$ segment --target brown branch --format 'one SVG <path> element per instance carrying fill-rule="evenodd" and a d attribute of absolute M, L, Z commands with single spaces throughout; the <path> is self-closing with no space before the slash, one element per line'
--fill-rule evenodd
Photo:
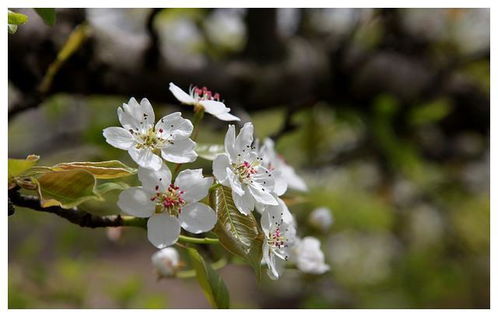
<path fill-rule="evenodd" d="M 17 206 L 31 209 L 36 211 L 55 214 L 65 219 L 74 224 L 84 227 L 92 228 L 109 227 L 131 226 L 136 227 L 145 227 L 146 219 L 131 217 L 123 217 L 119 215 L 103 216 L 99 216 L 80 210 L 76 208 L 66 209 L 57 206 L 47 207 L 42 207 L 38 198 L 39 197 L 21 195 L 17 190 L 9 190 L 9 199 L 11 204 Z M 9 215 L 11 214 L 9 209 Z"/>

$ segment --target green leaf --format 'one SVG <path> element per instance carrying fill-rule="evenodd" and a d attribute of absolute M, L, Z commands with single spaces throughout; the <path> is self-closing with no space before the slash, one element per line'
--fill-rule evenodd
<path fill-rule="evenodd" d="M 26 23 L 28 20 L 28 16 L 20 13 L 18 13 L 8 10 L 8 24 L 13 25 L 20 25 Z"/>
<path fill-rule="evenodd" d="M 112 182 L 105 182 L 107 183 L 103 183 L 96 186 L 95 191 L 97 194 L 102 195 L 110 191 L 115 190 L 121 190 L 121 191 L 126 189 L 129 187 L 128 184 L 121 182 L 116 182 L 118 183 Z"/>
<path fill-rule="evenodd" d="M 192 265 L 196 273 L 196 277 L 207 298 L 212 306 L 218 308 L 229 308 L 229 293 L 223 281 L 217 272 L 208 264 L 204 260 L 197 250 L 192 248 L 188 248 L 189 255 L 192 261 Z"/>
<path fill-rule="evenodd" d="M 260 277 L 262 253 L 262 244 L 264 239 L 258 224 L 256 220 L 252 214 L 246 215 L 241 214 L 235 206 L 232 197 L 232 193 L 230 188 L 223 186 L 219 186 L 211 190 L 209 198 L 211 207 L 217 212 L 218 221 L 213 231 L 218 237 L 222 246 L 230 252 L 235 255 L 242 257 L 248 264 L 252 266 L 258 279 Z"/>
<path fill-rule="evenodd" d="M 214 160 L 218 154 L 224 153 L 224 147 L 223 145 L 215 144 L 198 144 L 200 143 L 196 144 L 195 150 L 199 157 L 203 158 L 207 160 Z"/>
<path fill-rule="evenodd" d="M 8 159 L 8 177 L 9 179 L 20 175 L 31 168 L 31 167 L 35 165 L 39 159 L 39 156 L 35 155 L 30 155 L 25 159 Z"/>
<path fill-rule="evenodd" d="M 35 8 L 36 13 L 40 16 L 47 25 L 52 26 L 55 24 L 56 20 L 56 13 L 54 8 Z"/>
<path fill-rule="evenodd" d="M 91 199 L 101 199 L 99 195 L 95 192 L 96 179 L 92 174 L 84 170 L 69 170 L 67 171 L 53 171 L 42 174 L 33 180 L 38 186 L 38 192 L 41 204 L 42 207 L 59 206 L 63 208 L 72 208 L 85 201 Z"/>
<path fill-rule="evenodd" d="M 132 175 L 136 174 L 137 170 L 128 166 L 117 160 L 110 160 L 112 161 L 92 162 L 82 162 L 60 163 L 50 168 L 54 171 L 60 171 L 78 169 L 83 169 L 87 171 L 93 175 L 98 179 L 111 179 L 123 177 Z"/>

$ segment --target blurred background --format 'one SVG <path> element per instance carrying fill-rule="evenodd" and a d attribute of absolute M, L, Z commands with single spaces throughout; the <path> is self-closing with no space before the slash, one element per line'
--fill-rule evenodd
<path fill-rule="evenodd" d="M 290 268 L 278 282 L 265 278 L 258 284 L 249 266 L 231 263 L 220 271 L 231 294 L 233 308 L 489 308 L 489 232 L 489 139 L 490 115 L 489 9 L 57 9 L 57 22 L 50 28 L 30 9 L 12 9 L 29 16 L 29 21 L 8 37 L 9 83 L 9 158 L 23 158 L 32 153 L 40 155 L 42 166 L 60 162 L 118 159 L 135 167 L 128 154 L 105 143 L 101 129 L 118 124 L 116 108 L 133 96 L 139 99 L 146 97 L 153 103 L 157 117 L 180 110 L 186 118 L 192 118 L 192 108 L 180 106 L 168 90 L 170 80 L 186 90 L 191 83 L 219 92 L 229 108 L 244 121 L 253 121 L 258 138 L 273 137 L 279 151 L 311 187 L 308 193 L 296 193 L 287 203 L 298 219 L 300 236 L 313 235 L 319 238 L 331 271 L 322 275 L 307 275 Z M 80 228 L 56 216 L 19 208 L 9 219 L 9 308 L 186 308 L 209 307 L 195 279 L 157 279 L 149 258 L 156 249 L 148 243 L 142 229 L 111 230 Z M 47 79 L 47 70 L 73 31 L 84 29 L 80 45 Z M 227 124 L 206 115 L 198 142 L 222 143 Z M 117 214 L 117 192 L 108 193 L 106 202 L 87 202 L 80 208 L 99 214 Z M 310 225 L 309 214 L 319 206 L 331 209 L 335 223 L 323 231 Z M 210 172 L 212 162 L 200 159 L 194 165 Z M 125 180 L 135 185 L 135 178 Z"/>

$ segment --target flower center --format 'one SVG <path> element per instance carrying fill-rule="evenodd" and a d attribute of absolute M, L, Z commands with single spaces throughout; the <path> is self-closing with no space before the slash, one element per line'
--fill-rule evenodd
<path fill-rule="evenodd" d="M 283 233 L 282 226 L 283 221 L 282 218 L 279 222 L 275 222 L 273 226 L 269 228 L 271 228 L 266 239 L 266 242 L 269 246 L 270 251 L 278 257 L 284 260 L 288 260 L 288 256 L 284 253 L 284 249 L 288 247 L 288 243 L 289 241 L 286 235 L 287 229 Z"/>
<path fill-rule="evenodd" d="M 199 88 L 195 86 L 191 89 L 190 93 L 193 98 L 198 101 L 205 100 L 211 100 L 220 101 L 220 97 L 219 93 L 214 93 L 214 94 L 206 87 Z"/>
<path fill-rule="evenodd" d="M 185 203 L 185 201 L 182 197 L 183 191 L 178 187 L 171 183 L 165 192 L 158 192 L 153 196 L 151 198 L 152 201 L 156 202 L 156 206 L 159 206 L 159 212 L 166 210 L 172 215 L 178 216 L 182 211 L 182 207 Z M 159 188 L 156 186 L 156 190 Z"/>
<path fill-rule="evenodd" d="M 256 167 L 260 164 L 257 162 L 250 163 L 246 161 L 242 161 L 244 162 L 238 164 L 233 162 L 232 166 L 235 174 L 239 179 L 240 182 L 243 183 L 247 184 L 251 182 L 252 181 L 251 179 L 253 175 L 257 173 Z"/>
<path fill-rule="evenodd" d="M 154 128 L 149 128 L 146 133 L 141 133 L 137 131 L 129 130 L 132 135 L 134 135 L 137 141 L 136 148 L 139 149 L 147 148 L 152 150 L 154 149 L 163 147 L 166 142 L 173 143 L 172 141 L 166 138 L 160 137 L 163 133 L 163 129 L 160 129 L 156 132 Z"/>

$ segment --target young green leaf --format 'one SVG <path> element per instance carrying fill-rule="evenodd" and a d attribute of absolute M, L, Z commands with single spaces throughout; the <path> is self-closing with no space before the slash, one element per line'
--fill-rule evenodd
<path fill-rule="evenodd" d="M 133 168 L 129 167 L 123 163 L 117 160 L 110 160 L 112 161 L 92 162 L 80 162 L 60 163 L 50 168 L 54 171 L 60 171 L 78 169 L 82 169 L 87 171 L 93 175 L 98 179 L 111 179 L 123 177 L 132 175 L 136 174 L 137 170 Z"/>
<path fill-rule="evenodd" d="M 18 13 L 8 10 L 8 24 L 16 25 L 20 25 L 26 23 L 28 20 L 28 16 L 24 15 L 25 14 Z"/>
<path fill-rule="evenodd" d="M 35 155 L 30 155 L 25 159 L 8 159 L 8 177 L 9 179 L 20 175 L 35 165 L 39 159 L 39 156 Z"/>
<path fill-rule="evenodd" d="M 208 264 L 204 260 L 195 248 L 188 248 L 189 255 L 192 261 L 192 265 L 196 273 L 196 277 L 207 298 L 212 306 L 218 308 L 229 308 L 229 293 L 223 281 L 217 272 Z"/>
<path fill-rule="evenodd" d="M 258 279 L 260 278 L 262 251 L 263 235 L 256 220 L 252 214 L 246 216 L 240 213 L 233 202 L 231 189 L 224 186 L 219 186 L 211 190 L 209 198 L 211 207 L 216 211 L 218 217 L 218 221 L 213 231 L 218 237 L 222 246 L 230 252 L 243 258 L 248 264 L 252 266 Z"/>
<path fill-rule="evenodd" d="M 99 195 L 95 192 L 96 179 L 92 174 L 84 170 L 70 170 L 66 171 L 53 171 L 44 173 L 32 180 L 38 185 L 38 189 L 37 189 L 42 207 L 59 206 L 63 208 L 72 208 L 89 199 L 101 199 Z"/>
<path fill-rule="evenodd" d="M 54 8 L 34 8 L 35 12 L 40 16 L 47 25 L 52 26 L 55 24 L 56 20 L 56 13 Z"/>

